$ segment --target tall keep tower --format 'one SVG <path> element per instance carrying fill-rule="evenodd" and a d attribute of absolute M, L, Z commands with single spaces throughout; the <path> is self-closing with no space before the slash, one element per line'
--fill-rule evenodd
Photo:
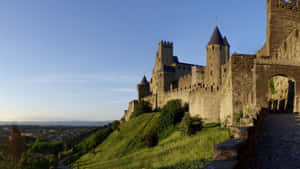
<path fill-rule="evenodd" d="M 175 70 L 173 67 L 169 66 L 176 61 L 173 55 L 173 44 L 172 42 L 164 41 L 160 41 L 158 45 L 158 50 L 156 54 L 155 63 L 152 73 L 152 78 L 150 88 L 152 93 L 155 94 L 169 90 L 170 85 L 173 80 L 174 80 L 175 74 Z"/>
<path fill-rule="evenodd" d="M 300 12 L 298 9 L 298 0 L 291 0 L 287 1 L 283 0 L 267 0 L 267 37 L 265 46 L 263 47 L 263 51 L 261 55 L 268 56 L 275 56 L 278 49 L 283 42 L 288 36 L 300 23 Z"/>
<path fill-rule="evenodd" d="M 221 65 L 225 64 L 227 61 L 229 57 L 229 44 L 226 38 L 225 40 L 224 40 L 220 32 L 218 27 L 216 27 L 210 40 L 207 46 L 207 66 L 206 73 L 207 81 L 213 85 L 218 85 L 220 84 L 221 76 Z"/>
<path fill-rule="evenodd" d="M 160 70 L 163 65 L 169 65 L 173 63 L 174 62 L 173 53 L 173 44 L 172 42 L 164 41 L 160 41 L 158 45 L 158 50 L 156 54 L 155 62 L 155 66 L 154 67 L 153 72 L 158 72 L 156 71 Z"/>

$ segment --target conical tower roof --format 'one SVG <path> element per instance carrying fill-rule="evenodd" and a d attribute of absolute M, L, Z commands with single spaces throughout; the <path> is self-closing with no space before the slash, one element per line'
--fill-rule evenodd
<path fill-rule="evenodd" d="M 144 84 L 148 83 L 146 76 L 144 75 L 142 80 L 140 84 Z"/>
<path fill-rule="evenodd" d="M 220 32 L 218 26 L 216 26 L 214 31 L 208 44 L 209 45 L 215 44 L 224 45 L 224 40 L 221 33 Z"/>
<path fill-rule="evenodd" d="M 225 35 L 223 41 L 225 42 L 223 43 L 227 46 L 231 46 L 230 45 Z"/>

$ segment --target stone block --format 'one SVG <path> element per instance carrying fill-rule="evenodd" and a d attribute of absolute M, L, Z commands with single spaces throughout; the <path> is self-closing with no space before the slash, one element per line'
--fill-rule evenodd
<path fill-rule="evenodd" d="M 240 126 L 245 127 L 249 126 L 253 126 L 253 119 L 251 118 L 244 118 L 240 119 Z"/>

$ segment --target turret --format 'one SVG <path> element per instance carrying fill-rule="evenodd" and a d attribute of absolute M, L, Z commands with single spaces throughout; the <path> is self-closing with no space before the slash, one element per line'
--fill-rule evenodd
<path fill-rule="evenodd" d="M 172 63 L 173 63 L 174 59 L 173 61 L 173 44 L 172 42 L 164 41 L 160 41 L 158 45 L 158 54 L 159 56 L 162 60 L 162 64 L 168 65 Z"/>
<path fill-rule="evenodd" d="M 173 43 L 168 41 L 160 41 L 158 45 L 158 50 L 156 54 L 155 65 L 154 70 L 155 72 L 159 70 L 163 65 L 169 65 L 175 62 L 173 55 Z"/>
<path fill-rule="evenodd" d="M 147 80 L 146 76 L 144 76 L 141 82 L 139 82 L 141 83 L 137 85 L 138 95 L 138 100 L 142 100 L 142 98 L 146 97 L 150 95 L 151 95 L 149 82 Z"/>
<path fill-rule="evenodd" d="M 218 85 L 220 82 L 221 75 L 220 74 L 221 69 L 221 65 L 225 64 L 228 57 L 229 47 L 228 41 L 226 39 L 226 44 L 220 32 L 218 27 L 216 27 L 207 46 L 207 61 L 206 76 L 213 86 L 214 85 Z"/>

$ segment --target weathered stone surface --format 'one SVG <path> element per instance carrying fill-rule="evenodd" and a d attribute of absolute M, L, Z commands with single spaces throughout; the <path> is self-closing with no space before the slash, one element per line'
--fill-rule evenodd
<path fill-rule="evenodd" d="M 231 127 L 230 129 L 231 133 L 230 131 L 232 137 L 235 138 L 243 138 L 247 139 L 248 137 L 248 133 L 249 127 Z"/>
<path fill-rule="evenodd" d="M 300 169 L 300 145 L 299 141 L 300 137 L 300 115 L 284 114 L 271 114 L 266 117 L 263 124 L 263 129 L 261 132 L 254 156 L 253 169 Z"/>
<path fill-rule="evenodd" d="M 238 153 L 243 146 L 245 146 L 245 143 L 246 139 L 231 139 L 229 140 L 219 144 L 214 147 L 214 160 L 237 160 L 238 156 Z"/>

